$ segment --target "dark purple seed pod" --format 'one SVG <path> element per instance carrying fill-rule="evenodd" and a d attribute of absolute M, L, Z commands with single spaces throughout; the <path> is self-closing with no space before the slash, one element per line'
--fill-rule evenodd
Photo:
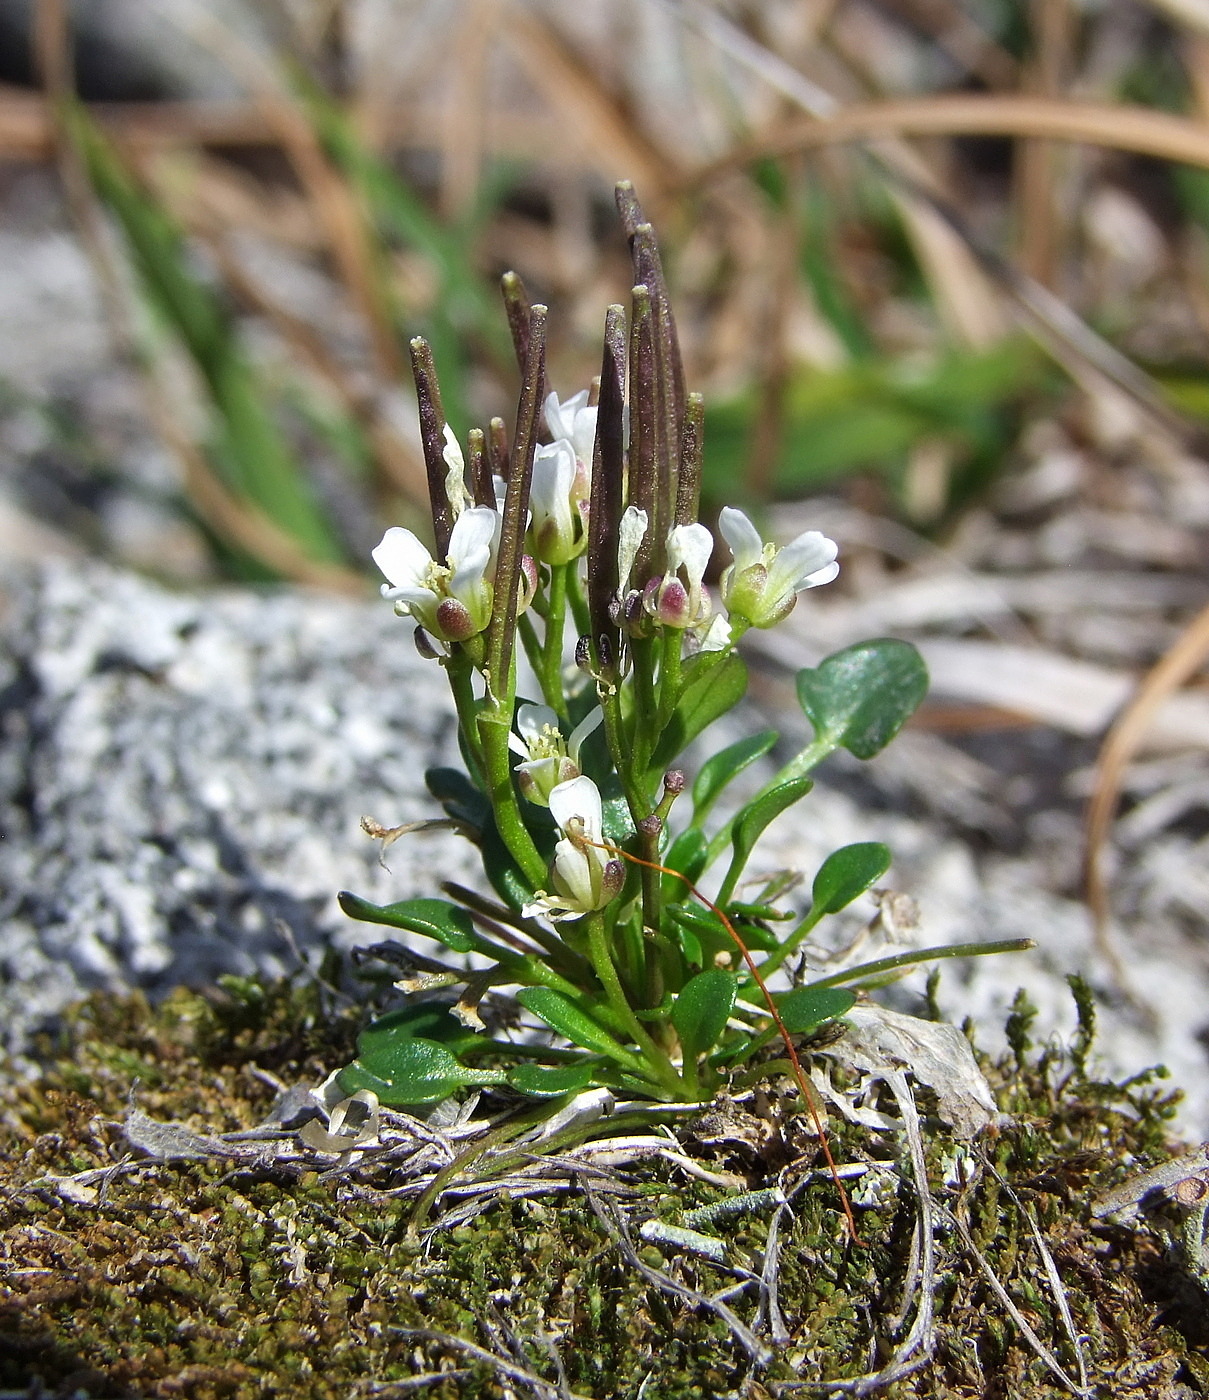
<path fill-rule="evenodd" d="M 575 650 L 575 663 L 578 669 L 587 674 L 591 674 L 592 664 L 590 640 L 589 636 L 583 635 L 577 639 Z"/>

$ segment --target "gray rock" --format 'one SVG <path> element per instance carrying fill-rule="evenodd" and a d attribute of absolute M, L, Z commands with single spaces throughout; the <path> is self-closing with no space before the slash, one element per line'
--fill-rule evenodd
<path fill-rule="evenodd" d="M 366 942 L 367 925 L 350 923 L 339 911 L 334 894 L 345 886 L 380 902 L 433 892 L 442 878 L 473 876 L 473 850 L 446 831 L 413 836 L 391 848 L 388 871 L 378 864 L 378 847 L 358 829 L 363 813 L 391 824 L 439 814 L 423 788 L 423 770 L 456 754 L 451 708 L 440 668 L 415 654 L 409 628 L 387 608 L 286 591 L 228 591 L 196 596 L 169 593 L 139 578 L 92 565 L 50 565 L 11 586 L 4 626 L 0 716 L 0 928 L 0 1011 L 9 1045 L 19 1050 L 37 1023 L 88 989 L 140 987 L 154 993 L 179 983 L 204 984 L 223 973 L 284 972 L 298 968 L 298 951 Z"/>

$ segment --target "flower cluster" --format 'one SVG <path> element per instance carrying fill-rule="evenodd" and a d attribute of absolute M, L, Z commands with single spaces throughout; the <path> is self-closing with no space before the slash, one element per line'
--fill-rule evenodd
<path fill-rule="evenodd" d="M 671 718 L 677 703 L 681 663 L 695 655 L 728 654 L 746 629 L 772 627 L 792 610 L 799 592 L 832 581 L 838 572 L 835 544 L 817 531 L 803 533 L 783 548 L 764 542 L 747 515 L 731 506 L 721 510 L 717 527 L 733 558 L 719 580 L 720 612 L 705 581 L 715 550 L 714 534 L 696 518 L 702 418 L 698 396 L 684 396 L 677 451 L 666 426 L 651 420 L 646 400 L 627 406 L 617 351 L 617 307 L 606 330 L 605 373 L 596 385 L 565 400 L 539 389 L 545 362 L 531 343 L 521 360 L 531 412 L 518 420 L 518 440 L 509 455 L 498 419 L 489 434 L 471 434 L 470 468 L 453 431 L 440 417 L 439 396 L 418 341 L 417 377 L 437 548 L 434 556 L 409 529 L 389 528 L 372 556 L 388 581 L 381 593 L 418 624 L 421 648 L 464 677 L 467 667 L 482 674 L 508 734 L 504 750 L 478 717 L 464 716 L 463 732 L 484 743 L 483 769 L 497 768 L 493 795 L 510 793 L 549 809 L 562 835 L 547 873 L 555 894 L 538 888 L 525 908 L 559 922 L 603 908 L 623 887 L 618 862 L 605 859 L 600 789 L 580 765 L 580 746 L 603 721 L 616 770 L 622 776 L 646 745 L 641 731 Z M 666 402 L 676 403 L 675 340 L 669 318 L 649 347 L 647 365 L 631 364 L 631 386 L 664 375 Z M 578 658 L 597 682 L 599 706 L 585 705 L 563 674 L 564 633 L 569 617 L 579 624 Z M 510 627 L 518 634 L 542 689 L 544 705 L 515 704 Z M 533 874 L 538 870 L 524 814 L 496 810 L 502 836 Z M 627 795 L 634 825 L 652 816 L 654 805 L 637 794 L 638 774 L 632 772 Z M 636 328 L 654 313 L 640 286 L 633 313 Z M 630 680 L 629 713 L 605 702 Z M 526 613 L 532 604 L 542 622 L 542 637 Z M 544 308 L 531 308 L 535 328 L 543 326 Z M 513 609 L 501 592 L 515 590 Z"/>

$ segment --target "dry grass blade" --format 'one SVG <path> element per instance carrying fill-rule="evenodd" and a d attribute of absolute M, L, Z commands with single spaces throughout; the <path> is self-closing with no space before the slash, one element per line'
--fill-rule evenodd
<path fill-rule="evenodd" d="M 225 284 L 247 308 L 265 317 L 334 395 L 344 412 L 356 421 L 371 444 L 376 461 L 392 485 L 412 501 L 423 501 L 427 489 L 424 465 L 418 455 L 410 449 L 378 411 L 373 398 L 356 390 L 349 376 L 314 327 L 267 294 L 247 272 L 217 231 L 200 229 L 198 234 L 206 241 L 221 272 Z"/>
<path fill-rule="evenodd" d="M 794 140 L 766 140 L 740 148 L 745 158 L 727 157 L 702 169 L 687 184 L 691 187 L 745 163 L 840 141 L 863 140 L 872 143 L 868 152 L 901 208 L 914 206 L 908 225 L 928 232 L 917 243 L 939 303 L 954 330 L 973 343 L 992 328 L 993 306 L 977 275 L 978 267 L 1012 297 L 1031 333 L 1078 382 L 1100 376 L 1126 393 L 1152 420 L 1183 443 L 1197 436 L 1168 405 L 1151 379 L 1038 282 L 1013 267 L 975 235 L 955 206 L 943 196 L 916 152 L 901 144 L 902 135 L 981 134 L 988 103 L 1001 120 L 985 130 L 998 135 L 1063 136 L 1057 119 L 1070 113 L 1097 116 L 1069 138 L 1090 140 L 1200 165 L 1209 164 L 1209 128 L 1142 108 L 1123 109 L 1025 98 L 930 98 L 851 105 L 847 107 L 720 16 L 666 0 L 670 7 L 727 53 L 810 113 L 809 120 L 793 124 Z M 1005 112 L 1017 113 L 1014 124 L 1004 121 Z M 954 125 L 961 114 L 969 126 Z M 851 112 L 864 119 L 852 124 Z"/>
<path fill-rule="evenodd" d="M 792 121 L 739 146 L 691 175 L 691 184 L 699 185 L 760 160 L 797 154 L 824 146 L 896 136 L 997 136 L 1079 142 L 1209 168 L 1209 127 L 1205 123 L 1138 106 L 1104 104 L 1025 96 L 992 95 L 980 96 L 942 95 L 851 104 L 829 115 Z"/>
<path fill-rule="evenodd" d="M 1118 801 L 1124 770 L 1134 757 L 1159 707 L 1203 666 L 1209 654 L 1209 605 L 1201 610 L 1159 662 L 1148 673 L 1110 731 L 1100 751 L 1097 762 L 1095 783 L 1086 817 L 1085 893 L 1098 945 L 1120 981 L 1124 982 L 1124 971 L 1108 934 L 1110 908 L 1108 892 L 1102 866 L 1103 852 Z"/>
<path fill-rule="evenodd" d="M 513 3 L 506 6 L 499 34 L 508 41 L 532 82 L 561 114 L 570 128 L 580 131 L 583 151 L 609 181 L 615 180 L 617 171 L 623 171 L 644 194 L 644 201 L 655 207 L 677 174 L 668 157 L 653 146 L 603 87 L 596 70 L 574 53 L 548 26 L 533 17 L 527 5 Z"/>
<path fill-rule="evenodd" d="M 630 1238 L 628 1227 L 622 1213 L 601 1198 L 590 1183 L 585 1181 L 584 1190 L 590 1205 L 629 1265 L 651 1284 L 691 1306 L 710 1310 L 723 1321 L 754 1363 L 765 1364 L 772 1359 L 773 1353 L 722 1299 L 709 1297 L 677 1281 L 669 1275 L 646 1264 L 639 1256 Z"/>
<path fill-rule="evenodd" d="M 238 499 L 215 475 L 197 445 L 188 437 L 166 406 L 170 401 L 165 391 L 153 387 L 148 396 L 150 414 L 157 431 L 182 463 L 186 496 L 200 517 L 219 535 L 286 579 L 335 592 L 362 597 L 368 592 L 365 579 L 353 571 L 313 559 L 266 514 L 253 505 Z"/>
<path fill-rule="evenodd" d="M 942 1212 L 959 1234 L 964 1246 L 978 1265 L 992 1290 L 1019 1330 L 1027 1345 L 1064 1387 L 1080 1397 L 1091 1393 L 1065 1371 L 1050 1348 L 1043 1343 L 1010 1296 L 987 1259 L 978 1248 L 966 1223 L 958 1216 L 942 1207 Z"/>
<path fill-rule="evenodd" d="M 58 159 L 70 210 L 98 279 L 108 321 L 123 353 L 142 367 L 146 406 L 156 429 L 182 464 L 185 492 L 198 514 L 216 533 L 284 577 L 334 591 L 360 595 L 366 590 L 363 580 L 351 571 L 315 560 L 265 513 L 236 497 L 214 474 L 202 453 L 167 407 L 172 399 L 163 386 L 156 365 L 139 352 L 116 259 L 108 243 L 98 201 L 78 150 L 67 136 L 60 133 L 57 142 Z M 40 64 L 48 87 L 51 112 L 62 111 L 73 89 L 66 10 L 62 0 L 39 0 L 36 33 Z"/>
<path fill-rule="evenodd" d="M 1014 1189 L 984 1154 L 982 1164 L 997 1180 L 1025 1221 L 1041 1258 L 1047 1281 L 1069 1342 L 1076 1358 L 1081 1392 L 1086 1392 L 1088 1374 L 1082 1338 L 1075 1324 L 1065 1286 L 1062 1281 L 1055 1259 L 1037 1223 L 1034 1213 L 1023 1205 Z"/>
<path fill-rule="evenodd" d="M 393 1397 L 411 1394 L 432 1385 L 470 1379 L 474 1372 L 469 1368 L 454 1368 L 445 1371 L 420 1373 L 402 1380 L 382 1383 L 367 1382 L 360 1393 L 375 1397 L 375 1400 L 393 1400 Z"/>
<path fill-rule="evenodd" d="M 316 132 L 297 102 L 283 90 L 278 74 L 238 34 L 192 0 L 186 2 L 192 36 L 222 59 L 247 85 L 267 127 L 284 149 L 313 205 L 343 279 L 370 332 L 381 376 L 393 384 L 403 380 L 405 364 L 402 350 L 383 297 L 374 265 L 362 212 L 349 185 L 326 155 Z"/>
<path fill-rule="evenodd" d="M 92 104 L 91 111 L 103 128 L 126 148 L 139 150 L 180 146 L 211 146 L 234 147 L 265 144 L 266 136 L 262 117 L 250 103 L 236 102 L 167 100 L 136 103 L 108 102 Z M 54 156 L 57 142 L 53 113 L 43 96 L 11 89 L 0 95 L 0 150 L 7 161 L 41 161 Z"/>
<path fill-rule="evenodd" d="M 502 1375 L 526 1387 L 537 1395 L 555 1400 L 591 1400 L 591 1398 L 568 1390 L 564 1386 L 546 1381 L 531 1370 L 495 1353 L 457 1336 L 430 1329 L 405 1327 L 391 1327 L 390 1331 L 398 1335 L 438 1344 L 460 1352 L 495 1369 Z"/>
<path fill-rule="evenodd" d="M 780 1306 L 779 1294 L 780 1276 L 780 1226 L 783 1215 L 787 1222 L 792 1222 L 793 1216 L 788 1204 L 782 1204 L 773 1213 L 770 1220 L 764 1247 L 760 1279 L 760 1302 L 757 1323 L 766 1322 L 770 1338 L 775 1346 L 784 1346 L 792 1342 L 792 1338 Z"/>

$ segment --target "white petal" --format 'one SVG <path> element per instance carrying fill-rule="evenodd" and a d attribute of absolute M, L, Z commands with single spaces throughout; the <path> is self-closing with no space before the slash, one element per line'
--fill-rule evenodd
<path fill-rule="evenodd" d="M 691 588 L 699 588 L 712 554 L 714 541 L 707 527 L 699 523 L 675 526 L 669 531 L 667 545 L 667 572 L 674 575 L 681 565 L 685 568 Z"/>
<path fill-rule="evenodd" d="M 564 520 L 570 526 L 570 492 L 574 482 L 576 467 L 574 452 L 569 441 L 560 440 L 551 444 L 539 446 L 535 454 L 530 497 L 530 505 L 534 519 L 541 523 L 544 519 L 552 517 L 561 524 Z"/>
<path fill-rule="evenodd" d="M 724 507 L 719 514 L 719 528 L 733 555 L 736 574 L 761 561 L 763 552 L 763 542 L 758 532 L 744 512 L 732 507 Z"/>
<path fill-rule="evenodd" d="M 455 518 L 460 517 L 470 500 L 465 487 L 465 462 L 461 447 L 451 427 L 447 423 L 444 428 L 445 447 L 442 454 L 447 470 L 444 484 L 446 497 Z"/>
<path fill-rule="evenodd" d="M 778 552 L 769 568 L 768 593 L 775 598 L 829 582 L 837 576 L 840 566 L 835 562 L 838 549 L 834 542 L 818 531 L 802 533 Z"/>
<path fill-rule="evenodd" d="M 585 911 L 593 909 L 596 903 L 596 891 L 593 885 L 593 873 L 600 867 L 599 852 L 592 848 L 582 851 L 569 838 L 556 843 L 554 863 L 554 877 L 563 885 L 570 897 Z"/>
<path fill-rule="evenodd" d="M 646 512 L 634 506 L 629 506 L 623 514 L 619 526 L 619 541 L 618 554 L 620 591 L 624 594 L 629 585 L 634 563 L 648 524 L 648 518 Z"/>
<path fill-rule="evenodd" d="M 580 408 L 575 415 L 574 427 L 571 442 L 577 458 L 590 470 L 593 460 L 597 425 L 598 411 L 596 406 Z"/>
<path fill-rule="evenodd" d="M 728 620 L 720 614 L 715 614 L 700 641 L 700 651 L 705 652 L 724 651 L 731 643 L 731 629 Z"/>
<path fill-rule="evenodd" d="M 450 596 L 459 600 L 474 614 L 477 610 L 491 559 L 490 546 L 483 544 L 465 552 L 450 576 L 448 590 Z"/>
<path fill-rule="evenodd" d="M 587 390 L 581 390 L 566 400 L 560 402 L 556 393 L 550 393 L 545 402 L 546 423 L 553 438 L 558 439 L 574 440 L 576 414 L 587 405 L 589 394 Z"/>
<path fill-rule="evenodd" d="M 496 511 L 490 507 L 479 506 L 464 510 L 454 523 L 449 543 L 448 562 L 452 569 L 460 569 L 471 554 L 477 555 L 484 548 L 490 553 L 501 521 Z"/>
<path fill-rule="evenodd" d="M 568 740 L 567 748 L 569 756 L 578 764 L 579 752 L 583 743 L 590 734 L 602 724 L 604 716 L 602 707 L 594 706 L 572 732 Z"/>
<path fill-rule="evenodd" d="M 583 834 L 593 841 L 600 841 L 602 837 L 602 800 L 596 784 L 586 776 L 582 775 L 574 779 L 557 785 L 550 793 L 550 811 L 560 830 L 569 835 L 569 826 L 577 818 L 582 825 Z"/>
<path fill-rule="evenodd" d="M 394 588 L 414 588 L 421 587 L 433 562 L 432 556 L 417 537 L 411 531 L 401 527 L 390 527 L 385 533 L 381 542 L 371 551 L 372 559 Z"/>
<path fill-rule="evenodd" d="M 558 716 L 552 708 L 543 704 L 533 703 L 524 703 L 518 709 L 516 724 L 517 732 L 530 748 L 542 738 L 545 730 L 551 728 L 557 733 L 559 729 Z"/>

